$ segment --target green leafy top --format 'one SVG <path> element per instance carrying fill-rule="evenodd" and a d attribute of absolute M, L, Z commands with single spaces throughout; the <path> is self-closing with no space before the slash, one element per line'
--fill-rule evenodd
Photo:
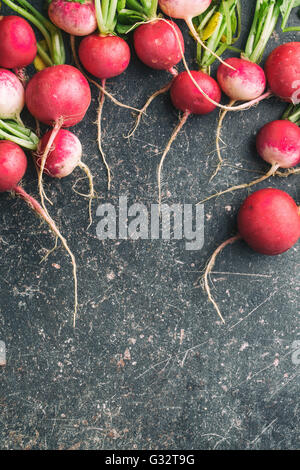
<path fill-rule="evenodd" d="M 122 34 L 126 34 L 133 30 L 141 23 L 157 18 L 158 0 L 119 0 L 118 5 L 118 23 L 116 29 L 118 33 Z"/>
<path fill-rule="evenodd" d="M 197 47 L 197 60 L 201 70 L 208 72 L 210 67 L 217 58 L 209 51 L 212 51 L 220 57 L 226 49 L 230 49 L 241 52 L 232 45 L 239 39 L 241 31 L 241 4 L 240 0 L 214 0 L 206 11 L 194 19 L 194 24 L 201 38 L 205 43 L 209 50 L 205 50 L 198 42 Z"/>
<path fill-rule="evenodd" d="M 257 0 L 255 12 L 253 21 L 243 56 L 244 56 L 253 62 L 259 63 L 261 60 L 268 41 L 276 26 L 281 14 L 282 18 L 281 27 L 283 32 L 292 31 L 300 31 L 300 26 L 291 27 L 287 28 L 286 25 L 293 8 L 300 6 L 300 0 Z"/>

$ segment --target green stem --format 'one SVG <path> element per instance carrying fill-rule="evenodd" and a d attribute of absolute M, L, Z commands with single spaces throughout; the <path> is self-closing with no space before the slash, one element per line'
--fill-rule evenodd
<path fill-rule="evenodd" d="M 283 114 L 282 119 L 285 119 L 290 121 L 298 125 L 299 125 L 300 115 L 300 104 L 298 105 L 291 105 L 293 104 L 289 105 L 285 113 Z"/>
<path fill-rule="evenodd" d="M 269 8 L 267 16 L 265 20 L 264 25 L 260 34 L 260 38 L 255 48 L 248 58 L 251 61 L 255 63 L 259 63 L 262 57 L 264 51 L 266 47 L 268 41 L 275 28 L 280 14 L 280 10 L 279 6 L 273 3 L 271 7 Z"/>

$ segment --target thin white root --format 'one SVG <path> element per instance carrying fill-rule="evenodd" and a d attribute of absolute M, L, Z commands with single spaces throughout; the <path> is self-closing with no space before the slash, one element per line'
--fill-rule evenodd
<path fill-rule="evenodd" d="M 73 59 L 76 66 L 90 83 L 91 83 L 95 86 L 104 94 L 116 105 L 122 108 L 128 109 L 138 113 L 140 112 L 140 110 L 131 106 L 122 103 L 118 100 L 111 94 L 102 86 L 97 82 L 89 77 L 84 70 L 81 65 L 78 58 L 75 45 L 75 37 L 72 35 L 70 35 L 70 42 Z"/>
<path fill-rule="evenodd" d="M 99 104 L 97 116 L 97 121 L 98 137 L 97 135 L 98 146 L 102 159 L 107 171 L 107 179 L 108 177 L 107 187 L 108 191 L 110 191 L 111 185 L 111 171 L 107 161 L 106 158 L 105 154 L 102 147 L 102 113 L 105 100 L 105 96 L 103 92 L 101 92 L 99 98 Z M 102 86 L 105 90 L 105 80 L 103 80 L 102 82 Z"/>
<path fill-rule="evenodd" d="M 47 260 L 51 253 L 52 253 L 57 249 L 58 243 L 58 236 L 56 236 L 55 243 L 54 247 L 52 249 L 48 250 L 45 256 L 41 259 L 40 264 Z"/>
<path fill-rule="evenodd" d="M 286 171 L 282 172 L 280 171 L 276 171 L 275 175 L 281 177 L 287 177 L 293 174 L 297 174 L 300 173 L 300 168 L 291 168 Z"/>
<path fill-rule="evenodd" d="M 277 164 L 271 166 L 270 170 L 265 174 L 259 178 L 249 183 L 242 184 L 235 186 L 229 188 L 221 192 L 219 192 L 208 197 L 197 203 L 198 204 L 202 204 L 207 201 L 219 196 L 220 196 L 229 192 L 232 192 L 240 189 L 244 189 L 255 185 L 267 179 L 275 174 L 277 170 L 280 166 Z"/>
<path fill-rule="evenodd" d="M 191 113 L 187 110 L 183 115 L 173 132 L 168 142 L 160 161 L 157 172 L 158 192 L 158 198 L 159 212 L 160 212 L 162 196 L 161 182 L 161 178 L 163 166 L 166 157 L 173 143 L 186 122 Z"/>
<path fill-rule="evenodd" d="M 226 241 L 221 244 L 215 251 L 211 257 L 207 265 L 203 276 L 204 282 L 204 287 L 206 292 L 208 296 L 209 301 L 212 303 L 220 318 L 223 323 L 225 323 L 225 321 L 218 306 L 211 293 L 211 291 L 209 283 L 209 276 L 212 271 L 215 264 L 216 259 L 219 253 L 228 245 L 232 244 L 237 241 L 241 239 L 241 237 L 238 233 L 236 236 L 230 238 Z"/>
<path fill-rule="evenodd" d="M 78 166 L 85 172 L 89 182 L 90 191 L 89 194 L 84 194 L 77 192 L 80 195 L 89 199 L 89 224 L 87 228 L 88 229 L 92 224 L 93 219 L 92 218 L 92 202 L 95 197 L 95 194 L 93 180 L 93 176 L 89 168 L 86 164 L 81 161 L 80 162 Z"/>
<path fill-rule="evenodd" d="M 61 240 L 63 246 L 69 255 L 71 259 L 73 269 L 74 289 L 74 305 L 73 322 L 73 326 L 75 329 L 78 307 L 78 290 L 77 267 L 76 260 L 73 253 L 70 249 L 66 240 L 61 233 L 57 227 L 54 221 L 49 214 L 47 210 L 42 207 L 39 203 L 24 190 L 19 186 L 17 186 L 12 190 L 21 197 L 49 226 L 55 236 Z"/>
<path fill-rule="evenodd" d="M 173 82 L 173 78 L 169 83 L 160 89 L 158 90 L 150 96 L 143 107 L 139 112 L 137 116 L 135 124 L 133 128 L 128 135 L 124 136 L 124 137 L 128 139 L 132 137 L 135 133 L 141 121 L 142 115 L 145 114 L 146 116 L 146 111 L 154 99 L 160 95 L 161 95 L 167 92 L 171 87 Z"/>
<path fill-rule="evenodd" d="M 45 198 L 51 205 L 52 203 L 50 200 L 46 195 L 43 186 L 43 175 L 46 161 L 49 153 L 53 145 L 53 143 L 57 135 L 61 128 L 63 123 L 63 119 L 61 117 L 55 124 L 52 131 L 49 139 L 42 155 L 41 154 L 41 159 L 39 167 L 38 176 L 38 187 L 41 200 L 41 203 L 44 210 L 47 211 L 45 204 Z"/>
<path fill-rule="evenodd" d="M 221 153 L 220 140 L 221 142 L 221 135 L 222 125 L 225 117 L 228 111 L 229 110 L 225 110 L 221 111 L 217 129 L 216 136 L 216 146 L 217 154 L 219 162 L 215 171 L 211 177 L 209 181 L 211 182 L 218 173 L 223 163 L 223 159 Z M 235 100 L 231 100 L 229 104 L 229 106 L 233 106 L 236 101 Z"/>

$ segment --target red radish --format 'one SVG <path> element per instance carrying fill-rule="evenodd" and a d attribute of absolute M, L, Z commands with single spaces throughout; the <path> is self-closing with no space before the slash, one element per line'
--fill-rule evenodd
<path fill-rule="evenodd" d="M 300 42 L 292 42 L 281 45 L 272 51 L 267 60 L 265 66 L 265 70 L 268 82 L 272 92 L 283 100 L 295 104 L 300 103 Z"/>
<path fill-rule="evenodd" d="M 178 26 L 172 20 L 161 20 L 161 18 L 155 18 L 154 20 L 145 23 L 139 26 L 134 32 L 134 47 L 137 55 L 144 64 L 156 70 L 166 70 L 173 76 L 172 80 L 166 85 L 152 94 L 148 99 L 143 107 L 138 114 L 135 125 L 127 137 L 128 138 L 132 137 L 140 124 L 141 118 L 149 106 L 156 97 L 167 92 L 171 87 L 174 78 L 178 73 L 175 67 L 181 60 L 185 49 L 183 36 Z"/>
<path fill-rule="evenodd" d="M 37 119 L 43 123 L 49 125 L 56 125 L 61 120 L 61 127 L 69 127 L 73 126 L 81 121 L 85 115 L 91 101 L 91 93 L 89 85 L 86 79 L 79 70 L 72 66 L 68 65 L 57 65 L 45 69 L 34 75 L 27 85 L 25 97 L 27 106 L 31 114 Z"/>
<path fill-rule="evenodd" d="M 125 40 L 117 36 L 114 31 L 117 23 L 117 12 L 118 2 L 115 0 L 109 0 L 103 3 L 99 0 L 95 0 L 95 6 L 96 18 L 98 26 L 98 33 L 88 36 L 81 41 L 78 53 L 80 61 L 85 70 L 101 80 L 101 87 L 97 120 L 98 134 L 98 147 L 107 171 L 108 179 L 108 190 L 110 189 L 111 181 L 111 172 L 102 148 L 102 137 L 101 122 L 105 96 L 106 86 L 106 80 L 117 76 L 123 73 L 128 67 L 130 60 L 130 49 Z M 73 54 L 76 62 L 74 39 L 73 37 L 72 44 Z M 133 108 L 121 104 L 122 107 Z"/>
<path fill-rule="evenodd" d="M 126 70 L 130 61 L 130 50 L 128 45 L 125 40 L 117 36 L 113 35 L 102 36 L 98 34 L 94 34 L 83 39 L 80 44 L 79 51 L 79 57 L 82 64 L 87 71 L 98 78 L 102 79 L 106 79 L 118 76 Z"/>
<path fill-rule="evenodd" d="M 233 243 L 238 240 L 242 239 L 255 251 L 262 254 L 271 256 L 280 254 L 285 252 L 297 243 L 300 236 L 300 209 L 290 195 L 280 189 L 267 188 L 255 192 L 246 198 L 239 211 L 237 220 L 238 224 L 238 234 L 224 242 L 216 249 L 207 265 L 204 276 L 205 289 L 219 316 L 224 323 L 224 319 L 216 302 L 212 297 L 208 280 L 215 263 L 217 255 L 228 245 Z"/>
<path fill-rule="evenodd" d="M 282 168 L 291 168 L 299 164 L 300 164 L 300 128 L 294 123 L 288 120 L 276 120 L 265 125 L 259 132 L 256 139 L 256 144 L 258 153 L 266 162 L 270 163 L 273 167 L 277 165 Z"/>
<path fill-rule="evenodd" d="M 56 237 L 60 239 L 64 247 L 70 256 L 72 261 L 74 281 L 75 302 L 74 311 L 73 323 L 75 327 L 78 303 L 77 294 L 77 271 L 75 258 L 68 246 L 66 239 L 63 237 L 50 216 L 33 197 L 26 193 L 25 191 L 19 184 L 26 171 L 27 165 L 27 161 L 26 156 L 22 149 L 15 143 L 8 141 L 0 141 L 0 192 L 12 191 L 17 194 L 26 201 L 29 206 L 47 223 Z"/>
<path fill-rule="evenodd" d="M 27 85 L 25 96 L 28 109 L 33 116 L 38 120 L 46 124 L 54 126 L 41 160 L 41 166 L 39 174 L 39 188 L 42 204 L 44 208 L 44 194 L 42 182 L 42 177 L 47 156 L 58 133 L 61 127 L 69 127 L 74 125 L 81 121 L 85 115 L 91 101 L 91 93 L 89 85 L 86 79 L 79 70 L 72 66 L 68 65 L 57 65 L 45 69 L 34 75 Z"/>
<path fill-rule="evenodd" d="M 0 119 L 14 119 L 20 122 L 20 114 L 24 106 L 25 100 L 25 94 L 24 89 L 22 84 L 15 74 L 8 70 L 0 68 Z"/>
<path fill-rule="evenodd" d="M 0 42 L 1 46 L 0 51 L 0 67 L 15 69 L 22 68 L 32 63 L 37 53 L 37 46 L 34 32 L 29 23 L 21 17 L 12 15 L 13 16 L 0 16 Z"/>
<path fill-rule="evenodd" d="M 50 19 L 57 27 L 70 34 L 76 36 L 86 36 L 94 32 L 97 28 L 97 23 L 95 13 L 95 8 L 93 0 L 86 0 L 83 2 L 64 0 L 52 0 L 48 8 L 48 14 Z"/>
<path fill-rule="evenodd" d="M 171 99 L 174 106 L 178 109 L 183 112 L 183 116 L 174 131 L 166 147 L 161 159 L 158 169 L 158 173 L 159 207 L 161 204 L 161 174 L 164 161 L 170 149 L 173 142 L 191 114 L 204 115 L 213 111 L 215 107 L 211 102 L 207 100 L 190 79 L 190 73 L 192 76 L 194 81 L 205 91 L 206 95 L 212 98 L 215 102 L 219 102 L 221 98 L 221 91 L 216 81 L 207 74 L 200 71 L 193 71 L 189 73 L 187 72 L 180 73 L 174 80 L 171 87 Z"/>
<path fill-rule="evenodd" d="M 73 172 L 76 167 L 80 167 L 86 174 L 88 178 L 90 186 L 90 193 L 87 195 L 80 194 L 90 199 L 90 224 L 92 223 L 91 210 L 91 202 L 95 195 L 93 184 L 93 177 L 87 165 L 82 162 L 82 146 L 80 141 L 76 135 L 65 129 L 61 129 L 58 133 L 53 141 L 52 146 L 48 154 L 44 167 L 44 172 L 54 178 L 63 178 L 68 176 Z M 48 131 L 39 142 L 36 158 L 37 167 L 41 168 L 42 157 L 48 144 L 52 132 Z"/>
<path fill-rule="evenodd" d="M 190 114 L 207 114 L 211 112 L 215 109 L 215 106 L 205 98 L 204 98 L 192 82 L 187 72 L 182 72 L 175 79 L 171 88 L 171 99 L 174 106 L 178 109 L 184 112 L 188 112 Z M 219 102 L 221 98 L 221 93 L 220 88 L 215 80 L 206 73 L 199 71 L 192 71 L 192 76 L 201 86 L 208 95 L 212 97 L 215 101 Z"/>
<path fill-rule="evenodd" d="M 300 163 L 300 128 L 294 123 L 288 120 L 277 120 L 269 123 L 262 127 L 257 135 L 256 142 L 257 150 L 260 157 L 271 165 L 270 170 L 263 176 L 249 183 L 237 185 L 208 197 L 199 203 L 202 203 L 216 197 L 236 190 L 248 188 L 257 184 L 276 174 L 277 170 L 280 168 L 287 168 L 292 169 L 285 175 L 284 173 L 280 176 L 288 176 L 294 173 L 298 173 L 298 171 L 293 169 L 292 168 Z"/>
<path fill-rule="evenodd" d="M 184 40 L 181 32 L 178 26 L 173 22 L 169 20 L 163 21 L 156 19 L 154 21 L 140 25 L 134 32 L 134 47 L 137 55 L 142 62 L 153 69 L 170 71 L 181 61 L 182 55 L 181 49 L 184 53 Z M 180 49 L 177 38 L 174 32 L 174 27 L 180 39 L 181 47 Z"/>

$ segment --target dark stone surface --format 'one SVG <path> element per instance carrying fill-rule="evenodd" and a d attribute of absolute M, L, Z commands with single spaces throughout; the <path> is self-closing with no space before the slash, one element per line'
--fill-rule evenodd
<path fill-rule="evenodd" d="M 0 447 L 6 449 L 32 448 L 37 449 L 288 449 L 299 448 L 299 366 L 292 362 L 292 343 L 299 339 L 299 244 L 285 254 L 274 258 L 257 255 L 241 242 L 227 248 L 217 261 L 211 280 L 214 285 L 213 292 L 227 322 L 223 327 L 203 290 L 193 286 L 215 246 L 236 232 L 235 216 L 248 190 L 228 194 L 205 205 L 205 244 L 201 251 L 186 251 L 182 241 L 99 241 L 96 236 L 96 201 L 93 206 L 94 223 L 87 232 L 88 217 L 86 201 L 72 191 L 72 185 L 81 175 L 79 171 L 62 182 L 45 179 L 46 189 L 55 205 L 51 212 L 67 238 L 77 258 L 79 270 L 79 316 L 75 332 L 72 327 L 72 274 L 69 259 L 61 248 L 55 251 L 44 264 L 39 262 L 53 243 L 53 238 L 22 201 L 7 194 L 1 194 L 0 333 L 0 337 L 7 345 L 7 367 L 0 369 Z M 109 199 L 106 193 L 106 173 L 97 150 L 95 125 L 97 92 L 93 87 L 93 104 L 84 121 L 74 129 L 84 145 L 84 157 L 95 176 L 96 188 L 102 202 L 107 200 L 116 204 L 120 195 L 127 195 L 129 200 L 149 205 L 157 200 L 156 170 L 160 155 L 179 117 L 167 95 L 156 100 L 134 138 L 128 142 L 123 136 L 133 123 L 130 111 L 121 109 L 106 101 L 104 112 L 104 148 L 113 172 L 113 184 Z M 216 162 L 214 138 L 218 111 L 208 116 L 190 118 L 171 150 L 164 166 L 163 181 L 164 201 L 171 203 L 194 203 L 218 189 L 251 180 L 255 174 L 225 166 L 212 183 L 207 183 Z M 225 122 L 223 136 L 226 147 L 223 151 L 227 161 L 242 168 L 260 171 L 267 170 L 254 150 L 255 133 L 266 122 L 280 117 L 286 105 L 273 98 L 246 112 L 229 114 Z M 150 93 L 168 81 L 166 73 L 149 70 L 133 58 L 127 74 L 108 82 L 108 88 L 122 101 L 140 107 Z M 284 189 L 300 203 L 298 180 L 294 175 L 287 180 L 273 178 L 258 187 L 272 186 Z M 35 172 L 31 162 L 23 186 L 32 194 L 37 194 Z M 267 52 L 279 44 L 294 39 L 296 34 L 278 32 L 272 36 Z M 243 10 L 243 31 L 247 31 L 255 1 L 251 0 Z M 185 33 L 187 53 L 191 65 L 194 46 L 192 39 Z M 2 5 L 2 14 L 7 14 L 9 9 Z M 83 191 L 85 181 L 77 183 Z M 32 122 L 24 113 L 26 124 Z"/>

